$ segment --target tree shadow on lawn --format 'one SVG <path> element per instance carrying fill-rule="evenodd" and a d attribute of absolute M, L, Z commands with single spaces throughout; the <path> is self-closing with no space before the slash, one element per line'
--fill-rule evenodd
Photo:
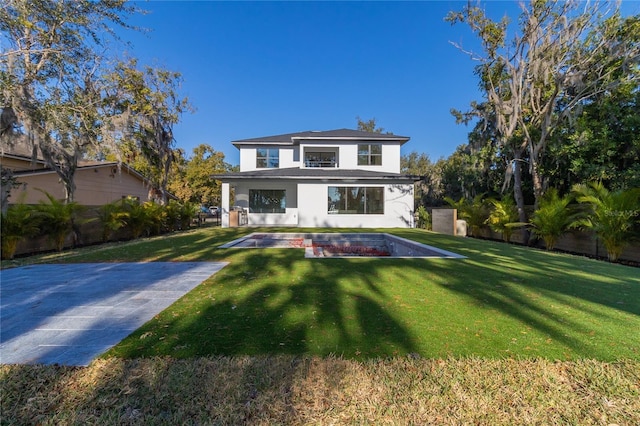
<path fill-rule="evenodd" d="M 468 257 L 463 263 L 480 269 L 468 269 L 467 282 L 482 283 L 484 277 L 495 277 L 534 288 L 564 296 L 573 297 L 640 316 L 640 268 L 608 263 L 603 261 L 527 247 L 497 242 L 467 238 L 454 237 L 431 233 L 418 233 L 411 231 L 393 232 L 407 238 L 453 251 Z M 452 268 L 453 276 L 464 273 L 466 269 Z M 448 263 L 435 262 L 435 265 L 452 266 Z"/>
<path fill-rule="evenodd" d="M 507 256 L 504 249 L 489 246 L 484 250 L 458 250 L 469 257 L 456 266 L 444 261 L 433 261 L 429 267 L 430 273 L 437 278 L 433 280 L 440 287 L 457 294 L 476 308 L 487 313 L 486 321 L 475 319 L 474 327 L 482 327 L 482 323 L 489 323 L 491 315 L 505 315 L 521 324 L 520 337 L 516 333 L 509 339 L 509 333 L 494 336 L 494 344 L 502 347 L 503 353 L 510 353 L 511 347 L 522 352 L 563 359 L 588 357 L 606 360 L 616 359 L 621 356 L 636 358 L 640 357 L 640 338 L 634 331 L 640 327 L 640 277 L 632 268 L 519 247 L 511 247 Z"/>
<path fill-rule="evenodd" d="M 350 358 L 386 357 L 415 351 L 410 334 L 384 306 L 386 296 L 380 290 L 377 280 L 376 259 L 343 260 L 335 259 L 324 261 L 303 258 L 303 251 L 288 249 L 231 249 L 228 254 L 233 261 L 212 279 L 206 281 L 152 321 L 135 332 L 108 353 L 126 357 L 165 355 L 184 357 L 218 354 L 225 355 L 303 354 L 346 356 Z"/>
<path fill-rule="evenodd" d="M 622 356 L 638 358 L 640 343 L 630 330 L 640 326 L 640 281 L 632 268 L 504 244 L 414 232 L 399 233 L 412 239 L 467 255 L 469 259 L 304 259 L 302 251 L 293 249 L 231 249 L 211 253 L 232 263 L 122 342 L 110 354 L 127 357 L 162 355 L 185 357 L 215 354 L 234 355 L 287 354 L 343 355 L 350 358 L 384 357 L 417 352 L 424 356 L 474 355 L 487 356 L 538 356 L 561 359 L 590 357 L 607 360 Z M 417 298 L 430 299 L 432 303 L 414 303 Z M 444 291 L 448 296 L 431 297 Z"/>

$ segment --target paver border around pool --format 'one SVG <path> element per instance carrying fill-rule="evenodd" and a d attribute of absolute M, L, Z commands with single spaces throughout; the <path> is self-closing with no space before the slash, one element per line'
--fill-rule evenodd
<path fill-rule="evenodd" d="M 226 266 L 229 262 L 139 262 L 135 263 L 93 263 L 32 265 L 0 271 L 0 364 L 56 364 L 76 366 L 87 366 L 90 361 L 116 344 L 195 287 Z"/>
<path fill-rule="evenodd" d="M 259 244 L 258 245 L 257 241 L 268 239 L 269 240 L 280 240 L 303 239 L 304 243 L 302 247 L 289 246 L 285 245 L 273 245 L 273 247 L 280 248 L 305 248 L 305 258 L 328 258 L 323 256 L 319 256 L 314 251 L 312 245 L 314 240 L 319 240 L 324 241 L 331 240 L 350 239 L 356 242 L 361 242 L 373 238 L 384 238 L 393 248 L 397 253 L 389 256 L 365 256 L 368 258 L 452 258 L 463 259 L 467 257 L 465 256 L 387 233 L 311 233 L 255 232 L 221 245 L 219 248 L 269 248 Z M 348 256 L 330 256 L 330 258 L 354 258 L 354 256 Z M 256 244 L 246 244 L 252 240 L 256 241 Z"/>

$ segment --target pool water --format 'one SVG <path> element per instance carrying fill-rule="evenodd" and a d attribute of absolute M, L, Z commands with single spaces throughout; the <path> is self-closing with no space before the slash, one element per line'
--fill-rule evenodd
<path fill-rule="evenodd" d="M 305 248 L 305 257 L 314 258 L 339 257 L 380 257 L 403 258 L 464 258 L 464 256 L 451 252 L 386 233 L 254 233 L 220 246 L 220 248 Z"/>

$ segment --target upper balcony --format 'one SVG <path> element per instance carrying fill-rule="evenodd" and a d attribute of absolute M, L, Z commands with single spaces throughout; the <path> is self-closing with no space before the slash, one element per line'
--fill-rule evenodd
<path fill-rule="evenodd" d="M 305 149 L 304 152 L 303 163 L 305 168 L 338 168 L 338 152 L 337 148 L 330 150 L 316 150 L 318 149 L 309 150 Z"/>

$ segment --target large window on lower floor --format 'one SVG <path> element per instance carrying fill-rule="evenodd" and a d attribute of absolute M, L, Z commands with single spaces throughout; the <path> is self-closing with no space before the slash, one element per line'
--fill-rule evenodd
<path fill-rule="evenodd" d="M 283 190 L 270 190 L 261 189 L 257 190 L 249 190 L 249 208 L 251 213 L 285 213 L 286 203 L 285 195 L 287 191 Z"/>
<path fill-rule="evenodd" d="M 384 187 L 328 187 L 328 213 L 333 214 L 384 214 Z"/>

